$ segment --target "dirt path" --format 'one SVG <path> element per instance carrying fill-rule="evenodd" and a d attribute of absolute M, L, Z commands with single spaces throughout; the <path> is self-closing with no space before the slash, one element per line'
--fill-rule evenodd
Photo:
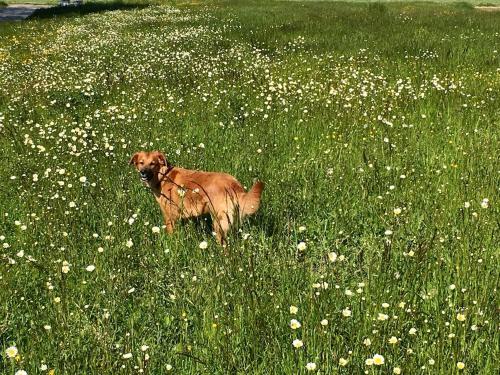
<path fill-rule="evenodd" d="M 6 7 L 0 7 L 0 22 L 5 21 L 14 21 L 26 19 L 29 16 L 37 9 L 50 7 L 50 5 L 26 4 L 14 4 Z"/>
<path fill-rule="evenodd" d="M 477 6 L 474 8 L 481 11 L 492 12 L 496 12 L 500 11 L 500 6 Z"/>

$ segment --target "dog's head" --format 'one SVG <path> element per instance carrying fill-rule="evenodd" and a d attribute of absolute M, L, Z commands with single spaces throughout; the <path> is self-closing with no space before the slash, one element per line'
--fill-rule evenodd
<path fill-rule="evenodd" d="M 150 185 L 157 183 L 161 180 L 161 176 L 159 174 L 162 168 L 168 165 L 164 154 L 158 151 L 150 152 L 146 152 L 142 151 L 134 154 L 129 162 L 130 165 L 134 165 L 140 175 L 142 181 Z"/>

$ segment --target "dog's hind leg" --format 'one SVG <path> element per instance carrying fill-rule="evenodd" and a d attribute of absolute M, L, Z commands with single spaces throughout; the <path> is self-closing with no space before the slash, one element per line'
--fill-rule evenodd
<path fill-rule="evenodd" d="M 227 246 L 227 232 L 229 231 L 231 224 L 230 217 L 225 213 L 217 216 L 212 215 L 213 225 L 214 232 L 216 233 L 216 238 L 218 243 L 223 246 Z"/>
<path fill-rule="evenodd" d="M 226 195 L 217 201 L 210 201 L 212 209 L 210 213 L 211 213 L 213 224 L 213 228 L 216 235 L 217 242 L 222 246 L 226 248 L 225 252 L 227 255 L 227 234 L 230 228 L 234 221 L 235 217 L 235 212 L 238 208 L 236 194 L 232 191 L 226 191 Z M 219 211 L 215 211 L 217 207 L 225 207 Z"/>

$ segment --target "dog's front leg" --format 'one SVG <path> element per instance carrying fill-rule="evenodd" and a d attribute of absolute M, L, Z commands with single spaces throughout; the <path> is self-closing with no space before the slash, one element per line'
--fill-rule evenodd
<path fill-rule="evenodd" d="M 165 229 L 168 234 L 173 234 L 175 227 L 175 222 L 178 218 L 178 216 L 175 212 L 170 205 L 170 200 L 163 199 L 166 197 L 164 194 L 156 196 L 158 204 L 159 204 L 164 221 L 165 225 Z"/>
<path fill-rule="evenodd" d="M 175 226 L 174 224 L 176 220 L 176 217 L 172 217 L 170 210 L 165 209 L 162 205 L 161 210 L 165 225 L 165 229 L 167 233 L 172 234 L 174 230 Z"/>
<path fill-rule="evenodd" d="M 165 210 L 162 210 L 163 218 L 164 218 L 165 228 L 167 233 L 171 234 L 173 233 L 175 228 L 175 224 L 176 218 L 169 214 L 170 213 Z"/>
<path fill-rule="evenodd" d="M 174 222 L 166 218 L 165 219 L 166 232 L 168 233 L 171 234 L 174 232 L 175 227 Z"/>

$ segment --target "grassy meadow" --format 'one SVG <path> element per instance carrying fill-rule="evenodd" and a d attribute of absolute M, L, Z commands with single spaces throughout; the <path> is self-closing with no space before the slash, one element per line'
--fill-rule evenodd
<path fill-rule="evenodd" d="M 0 374 L 393 374 L 495 374 L 499 369 L 498 283 L 499 277 L 500 12 L 482 12 L 467 4 L 216 1 L 182 1 L 159 5 L 112 3 L 105 7 L 87 3 L 79 13 L 37 12 L 29 21 L 0 24 L 0 314 Z M 216 243 L 206 220 L 182 222 L 172 237 L 163 232 L 160 209 L 127 161 L 137 150 L 163 150 L 172 164 L 186 168 L 230 172 L 248 187 L 257 178 L 267 183 L 260 211 L 230 235 L 228 256 Z"/>

